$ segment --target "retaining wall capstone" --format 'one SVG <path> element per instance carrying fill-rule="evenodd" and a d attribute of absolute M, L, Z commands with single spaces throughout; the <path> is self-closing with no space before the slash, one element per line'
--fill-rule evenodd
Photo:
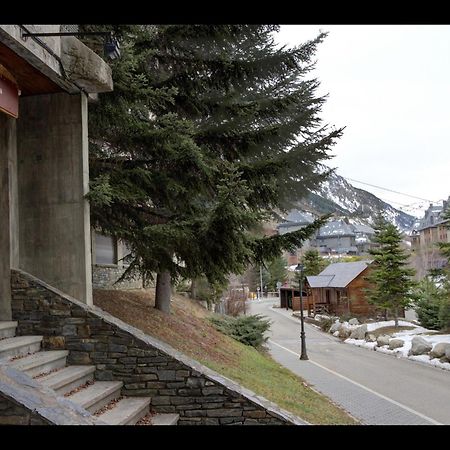
<path fill-rule="evenodd" d="M 13 319 L 18 321 L 17 335 L 44 335 L 43 348 L 48 349 L 69 349 L 68 364 L 96 365 L 95 379 L 100 380 L 120 380 L 124 382 L 122 394 L 128 396 L 150 396 L 152 410 L 158 413 L 176 413 L 180 415 L 179 425 L 264 424 L 276 425 L 307 424 L 294 415 L 279 408 L 274 404 L 191 359 L 164 343 L 121 321 L 97 307 L 90 307 L 66 295 L 25 272 L 14 270 L 12 274 L 12 303 Z"/>

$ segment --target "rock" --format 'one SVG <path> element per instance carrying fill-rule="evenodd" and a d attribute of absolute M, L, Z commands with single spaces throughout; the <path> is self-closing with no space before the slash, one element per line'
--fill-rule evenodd
<path fill-rule="evenodd" d="M 350 335 L 350 338 L 360 340 L 364 340 L 367 332 L 367 324 L 363 324 L 365 325 L 362 325 L 353 330 Z"/>
<path fill-rule="evenodd" d="M 389 348 L 393 350 L 394 349 L 399 348 L 404 346 L 404 340 L 400 339 L 390 339 L 389 344 Z"/>
<path fill-rule="evenodd" d="M 333 334 L 333 336 L 338 337 L 339 337 L 339 331 L 335 331 Z"/>
<path fill-rule="evenodd" d="M 341 338 L 347 338 L 351 335 L 352 331 L 352 329 L 351 329 L 347 326 L 349 325 L 344 323 L 343 325 L 342 323 L 340 330 L 339 328 L 338 336 Z"/>
<path fill-rule="evenodd" d="M 327 315 L 323 315 L 317 314 L 314 316 L 314 319 L 320 322 L 325 320 L 329 320 L 331 317 Z"/>
<path fill-rule="evenodd" d="M 433 348 L 430 353 L 430 359 L 435 358 L 440 358 L 446 356 L 446 353 L 447 349 L 450 349 L 450 343 L 442 342 L 435 344 Z"/>
<path fill-rule="evenodd" d="M 375 335 L 371 333 L 367 333 L 365 339 L 365 340 L 369 342 L 373 342 L 377 341 L 377 339 Z"/>
<path fill-rule="evenodd" d="M 336 333 L 334 332 L 339 331 L 342 325 L 339 321 L 338 319 L 330 328 L 329 332 L 332 333 Z"/>
<path fill-rule="evenodd" d="M 353 318 L 349 320 L 349 324 L 352 325 L 359 325 L 360 323 L 357 318 Z"/>
<path fill-rule="evenodd" d="M 412 340 L 411 350 L 409 351 L 408 355 L 420 355 L 428 353 L 432 350 L 432 344 L 431 344 L 422 337 L 418 336 L 414 336 Z M 450 354 L 450 349 L 449 352 Z"/>
<path fill-rule="evenodd" d="M 391 338 L 391 336 L 389 335 L 379 335 L 376 340 L 378 346 L 382 346 L 389 345 L 389 341 Z"/>
<path fill-rule="evenodd" d="M 447 348 L 445 353 L 445 357 L 449 360 L 450 360 L 450 349 Z"/>

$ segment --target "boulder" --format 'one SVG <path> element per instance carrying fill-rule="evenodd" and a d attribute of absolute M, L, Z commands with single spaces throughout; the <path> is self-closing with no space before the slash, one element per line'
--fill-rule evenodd
<path fill-rule="evenodd" d="M 432 344 L 431 344 L 422 337 L 418 336 L 413 336 L 411 348 L 408 354 L 409 355 L 420 355 L 428 353 L 432 350 Z"/>
<path fill-rule="evenodd" d="M 314 317 L 314 319 L 320 322 L 324 320 L 329 320 L 331 317 L 327 315 L 323 314 L 324 315 L 316 314 Z"/>
<path fill-rule="evenodd" d="M 404 340 L 400 339 L 399 339 L 393 338 L 395 339 L 390 339 L 389 343 L 389 347 L 391 350 L 405 346 L 404 345 Z"/>
<path fill-rule="evenodd" d="M 349 328 L 348 324 L 344 323 L 345 324 L 341 324 L 341 328 L 339 330 L 339 335 L 337 335 L 341 338 L 348 338 L 351 334 L 353 329 Z"/>
<path fill-rule="evenodd" d="M 367 332 L 367 324 L 363 324 L 365 325 L 362 325 L 353 330 L 350 335 L 350 338 L 360 340 L 364 340 Z"/>
<path fill-rule="evenodd" d="M 389 335 L 379 335 L 376 340 L 378 346 L 382 346 L 389 345 L 389 341 L 391 338 L 391 336 Z"/>
<path fill-rule="evenodd" d="M 366 335 L 365 340 L 369 342 L 373 342 L 377 341 L 377 339 L 375 335 L 371 333 L 366 333 Z"/>
<path fill-rule="evenodd" d="M 447 348 L 445 353 L 445 357 L 449 360 L 450 360 L 450 349 Z"/>
<path fill-rule="evenodd" d="M 352 325 L 359 325 L 360 323 L 357 318 L 353 318 L 349 320 L 349 324 Z"/>
<path fill-rule="evenodd" d="M 442 342 L 435 344 L 433 348 L 430 352 L 430 359 L 435 358 L 441 358 L 445 356 L 446 356 L 446 351 L 450 349 L 450 343 Z"/>
<path fill-rule="evenodd" d="M 338 337 L 339 337 L 339 331 L 335 331 L 333 334 L 333 336 Z"/>
<path fill-rule="evenodd" d="M 332 333 L 336 333 L 334 332 L 339 331 L 342 325 L 339 321 L 338 319 L 330 328 L 329 332 Z"/>

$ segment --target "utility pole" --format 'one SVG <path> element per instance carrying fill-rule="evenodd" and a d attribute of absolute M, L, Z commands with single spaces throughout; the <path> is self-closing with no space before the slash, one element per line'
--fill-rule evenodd
<path fill-rule="evenodd" d="M 260 264 L 260 296 L 261 300 L 263 296 L 263 288 L 262 271 L 262 267 Z"/>

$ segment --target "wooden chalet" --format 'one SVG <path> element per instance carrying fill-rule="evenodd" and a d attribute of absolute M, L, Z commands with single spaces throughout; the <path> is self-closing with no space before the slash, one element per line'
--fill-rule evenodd
<path fill-rule="evenodd" d="M 324 313 L 332 314 L 337 316 L 348 314 L 367 317 L 376 315 L 377 309 L 367 302 L 364 289 L 369 287 L 368 282 L 364 279 L 370 271 L 370 261 L 359 261 L 355 262 L 343 262 L 331 264 L 316 276 L 307 276 L 303 288 L 303 305 L 309 316 Z M 296 311 L 300 310 L 300 303 L 299 288 L 284 287 L 280 288 L 280 307 Z"/>
<path fill-rule="evenodd" d="M 351 314 L 357 316 L 371 316 L 375 314 L 377 310 L 374 305 L 368 304 L 364 290 L 370 286 L 365 279 L 370 270 L 370 261 L 358 261 L 356 262 L 343 262 L 331 264 L 322 271 L 318 276 L 307 276 L 307 282 L 311 292 L 310 308 L 314 315 L 319 309 L 323 312 L 324 310 L 331 314 L 339 316 L 345 314 Z"/>

